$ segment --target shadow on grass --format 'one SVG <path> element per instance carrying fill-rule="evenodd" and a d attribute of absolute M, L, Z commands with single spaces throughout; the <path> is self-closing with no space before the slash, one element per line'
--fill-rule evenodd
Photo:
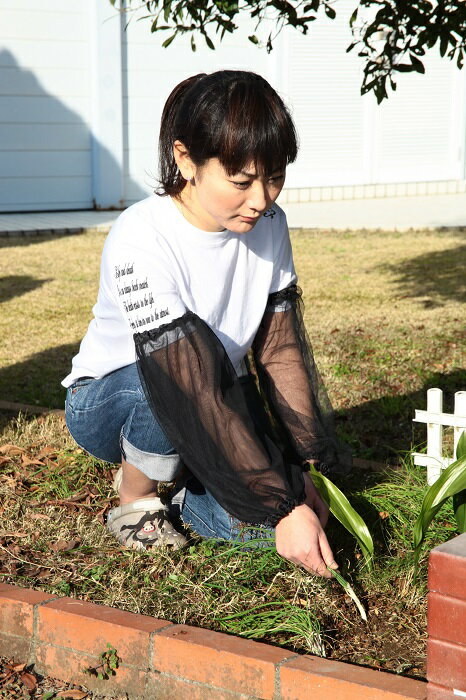
<path fill-rule="evenodd" d="M 379 266 L 380 270 L 394 274 L 397 287 L 400 295 L 415 298 L 420 298 L 425 308 L 430 308 L 443 305 L 447 300 L 455 300 L 461 302 L 466 302 L 466 279 L 465 275 L 466 263 L 466 245 L 461 245 L 447 250 L 426 253 L 409 259 L 397 264 L 384 264 Z"/>
<path fill-rule="evenodd" d="M 449 373 L 436 372 L 429 375 L 421 388 L 410 393 L 389 395 L 365 402 L 337 414 L 337 428 L 339 436 L 351 446 L 354 456 L 395 464 L 399 454 L 408 452 L 414 447 L 426 442 L 426 425 L 413 422 L 416 409 L 426 409 L 426 391 L 431 388 L 440 388 L 444 393 L 444 412 L 453 412 L 454 392 L 466 390 L 466 369 L 459 368 Z"/>
<path fill-rule="evenodd" d="M 87 230 L 83 229 L 82 231 L 76 231 L 72 233 L 68 231 L 63 232 L 54 232 L 53 234 L 47 233 L 40 233 L 34 236 L 0 237 L 0 250 L 8 248 L 19 247 L 27 247 L 33 245 L 52 241 L 60 238 L 84 234 Z"/>
<path fill-rule="evenodd" d="M 65 399 L 65 389 L 61 386 L 61 382 L 71 369 L 71 361 L 79 348 L 79 343 L 71 343 L 52 348 L 34 355 L 19 363 L 0 369 L 0 396 L 3 400 L 53 408 L 63 408 Z"/>
<path fill-rule="evenodd" d="M 36 279 L 30 276 L 22 275 L 13 275 L 0 279 L 0 303 L 8 301 L 16 297 L 21 296 L 26 293 L 34 290 L 48 282 L 51 281 L 51 278 L 45 279 Z"/>

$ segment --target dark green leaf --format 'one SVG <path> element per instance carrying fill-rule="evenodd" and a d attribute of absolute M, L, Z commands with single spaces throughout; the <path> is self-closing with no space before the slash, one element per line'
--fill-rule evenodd
<path fill-rule="evenodd" d="M 204 37 L 207 45 L 211 50 L 215 50 L 215 47 L 212 41 L 208 35 L 204 33 Z"/>
<path fill-rule="evenodd" d="M 453 505 L 455 517 L 457 523 L 458 529 L 461 534 L 466 532 L 466 489 L 453 496 Z"/>
<path fill-rule="evenodd" d="M 357 18 L 358 12 L 358 6 L 353 12 L 351 16 L 349 21 L 350 27 L 352 27 Z"/>
<path fill-rule="evenodd" d="M 164 21 L 166 22 L 169 20 L 171 8 L 171 4 L 172 4 L 171 0 L 164 0 Z"/>
<path fill-rule="evenodd" d="M 413 54 L 411 54 L 410 57 L 412 62 L 413 68 L 416 72 L 424 74 L 425 73 L 425 69 L 423 63 Z"/>
<path fill-rule="evenodd" d="M 412 64 L 403 64 L 399 63 L 394 66 L 395 70 L 399 72 L 411 72 L 415 69 L 414 68 Z"/>
<path fill-rule="evenodd" d="M 325 6 L 325 13 L 331 20 L 335 19 L 336 15 L 336 13 L 332 6 L 326 5 Z"/>
<path fill-rule="evenodd" d="M 371 567 L 374 552 L 373 541 L 368 529 L 365 523 L 359 514 L 353 508 L 344 494 L 328 479 L 319 472 L 311 465 L 310 470 L 310 474 L 314 484 L 322 497 L 328 505 L 331 512 L 339 521 L 356 539 L 362 551 L 367 565 Z"/>
<path fill-rule="evenodd" d="M 443 58 L 448 48 L 448 42 L 449 44 L 448 35 L 443 34 L 440 38 L 440 54 Z"/>
<path fill-rule="evenodd" d="M 249 35 L 251 36 L 248 36 L 249 41 L 256 45 L 259 44 L 259 40 L 258 40 L 257 36 L 253 35 Z"/>
<path fill-rule="evenodd" d="M 416 565 L 419 558 L 421 546 L 425 538 L 428 527 L 435 516 L 447 499 L 466 489 L 466 454 L 442 471 L 438 479 L 428 489 L 424 497 L 420 512 L 414 527 L 413 538 L 415 561 Z M 464 448 L 461 445 L 460 451 Z M 460 443 L 463 437 L 461 436 Z"/>
<path fill-rule="evenodd" d="M 176 35 L 176 31 L 172 36 L 168 38 L 162 43 L 162 47 L 165 48 L 167 48 L 172 42 L 175 39 Z"/>
<path fill-rule="evenodd" d="M 374 90 L 378 104 L 381 104 L 382 101 L 388 97 L 385 85 L 386 80 L 386 76 L 384 76 L 383 81 L 383 82 L 378 81 L 375 86 Z"/>
<path fill-rule="evenodd" d="M 464 430 L 463 430 L 458 441 L 456 449 L 456 458 L 459 459 L 466 457 L 466 431 Z"/>

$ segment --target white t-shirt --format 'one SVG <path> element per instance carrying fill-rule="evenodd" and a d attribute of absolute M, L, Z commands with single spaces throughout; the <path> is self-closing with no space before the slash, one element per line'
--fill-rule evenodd
<path fill-rule="evenodd" d="M 133 333 L 150 330 L 172 321 L 190 310 L 206 322 L 223 344 L 235 369 L 239 372 L 243 358 L 251 346 L 264 312 L 269 294 L 287 287 L 296 281 L 291 248 L 285 214 L 276 204 L 264 214 L 249 233 L 237 234 L 227 230 L 220 232 L 205 232 L 195 227 L 186 220 L 170 198 L 153 195 L 123 211 L 113 226 L 106 240 L 102 256 L 99 293 L 93 311 L 94 317 L 72 363 L 72 372 L 61 382 L 66 388 L 82 376 L 101 377 L 136 360 Z"/>

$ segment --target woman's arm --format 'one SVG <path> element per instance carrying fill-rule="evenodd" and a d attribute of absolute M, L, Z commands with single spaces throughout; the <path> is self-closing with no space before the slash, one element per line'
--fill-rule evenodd
<path fill-rule="evenodd" d="M 310 496 L 300 467 L 284 461 L 281 452 L 266 433 L 261 433 L 249 412 L 241 384 L 219 339 L 201 319 L 189 311 L 184 316 L 170 324 L 135 336 L 139 370 L 149 403 L 156 418 L 185 463 L 227 511 L 243 522 L 276 527 L 276 550 L 283 556 L 313 572 L 328 576 L 327 565 L 334 565 L 331 550 L 318 517 L 304 501 Z M 315 506 L 320 498 L 316 495 Z"/>
<path fill-rule="evenodd" d="M 285 463 L 279 450 L 269 435 L 261 433 L 250 413 L 241 384 L 222 344 L 213 331 L 195 313 L 187 312 L 182 317 L 167 325 L 134 336 L 140 374 L 153 413 L 182 459 L 225 509 L 241 521 L 272 526 L 305 500 L 303 475 L 299 467 Z"/>
<path fill-rule="evenodd" d="M 336 439 L 331 406 L 314 361 L 311 346 L 307 337 L 302 314 L 300 290 L 294 285 L 282 291 L 270 295 L 267 309 L 253 345 L 254 357 L 262 391 L 276 421 L 284 434 L 289 454 L 293 454 L 295 461 L 304 464 L 310 461 L 320 464 L 324 471 L 346 471 L 351 463 L 351 456 Z"/>

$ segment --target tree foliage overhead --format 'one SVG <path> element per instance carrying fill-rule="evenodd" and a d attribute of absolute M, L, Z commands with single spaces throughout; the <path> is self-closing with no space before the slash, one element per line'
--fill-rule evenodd
<path fill-rule="evenodd" d="M 350 19 L 353 41 L 346 51 L 357 50 L 364 61 L 364 68 L 361 95 L 373 91 L 379 103 L 387 96 L 387 84 L 396 89 L 395 76 L 397 72 L 425 72 L 422 56 L 437 45 L 441 55 L 456 61 L 458 68 L 462 68 L 466 43 L 466 1 L 394 0 L 358 0 Z M 273 42 L 283 27 L 289 26 L 305 34 L 320 13 L 334 20 L 338 3 L 333 0 L 187 0 L 110 0 L 111 4 L 125 12 L 143 9 L 150 20 L 152 32 L 166 31 L 170 34 L 162 45 L 167 48 L 179 35 L 190 34 L 192 50 L 196 50 L 196 35 L 200 34 L 211 49 L 215 48 L 212 36 L 222 39 L 227 32 L 232 34 L 238 27 L 236 21 L 239 14 L 251 16 L 256 22 L 256 30 L 268 24 L 273 27 L 263 42 L 254 34 L 248 37 L 254 44 L 263 45 L 269 53 L 273 47 Z"/>

